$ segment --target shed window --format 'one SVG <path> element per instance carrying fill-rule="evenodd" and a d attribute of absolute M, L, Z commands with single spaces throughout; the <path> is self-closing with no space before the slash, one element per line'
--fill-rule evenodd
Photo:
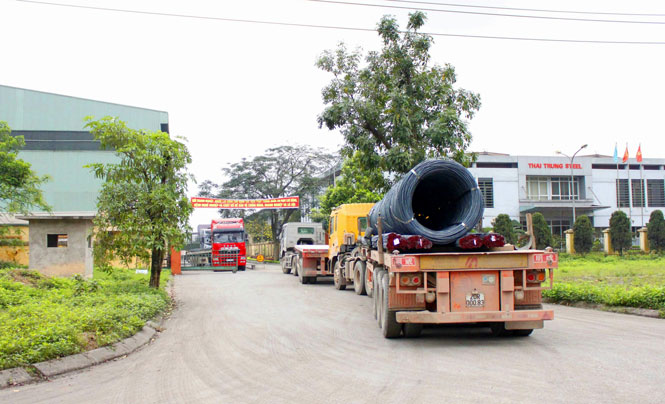
<path fill-rule="evenodd" d="M 66 234 L 47 234 L 47 246 L 48 248 L 52 248 L 67 247 L 68 245 L 68 235 Z"/>

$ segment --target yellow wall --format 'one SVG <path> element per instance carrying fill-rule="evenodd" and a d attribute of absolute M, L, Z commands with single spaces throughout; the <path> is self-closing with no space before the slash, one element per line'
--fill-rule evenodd
<path fill-rule="evenodd" d="M 29 248 L 26 244 L 25 246 L 0 246 L 0 261 L 6 261 L 28 266 L 29 262 Z M 18 239 L 27 243 L 29 239 L 29 230 L 27 226 L 8 226 L 8 232 L 0 237 L 0 239 Z"/>

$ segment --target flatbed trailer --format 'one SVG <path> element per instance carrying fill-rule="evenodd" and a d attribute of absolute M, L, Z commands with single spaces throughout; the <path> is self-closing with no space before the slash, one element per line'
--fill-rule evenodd
<path fill-rule="evenodd" d="M 553 310 L 543 310 L 541 291 L 552 287 L 553 271 L 558 265 L 558 256 L 551 249 L 541 250 L 510 250 L 481 252 L 461 252 L 398 254 L 366 249 L 361 259 L 365 260 L 367 283 L 373 289 L 367 293 L 373 296 L 375 315 L 386 338 L 393 338 L 402 335 L 409 337 L 418 335 L 424 324 L 486 323 L 496 335 L 529 335 L 533 329 L 543 328 L 544 320 L 553 320 Z M 547 280 L 548 285 L 542 285 Z"/>
<path fill-rule="evenodd" d="M 332 271 L 329 271 L 326 264 L 329 252 L 329 245 L 296 245 L 294 247 L 297 257 L 294 270 L 299 279 L 301 284 L 316 283 L 316 282 L 318 276 L 331 276 L 333 275 Z"/>

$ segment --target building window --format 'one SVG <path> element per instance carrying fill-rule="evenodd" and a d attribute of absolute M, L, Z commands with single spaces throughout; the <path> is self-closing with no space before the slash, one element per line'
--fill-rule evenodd
<path fill-rule="evenodd" d="M 569 200 L 573 199 L 580 200 L 580 177 L 574 177 L 573 185 L 571 188 L 571 177 L 556 177 L 534 176 L 527 176 L 527 199 L 532 200 Z"/>
<path fill-rule="evenodd" d="M 645 198 L 644 191 L 643 180 L 637 179 L 632 179 L 631 183 L 632 203 L 633 207 L 645 207 Z"/>
<path fill-rule="evenodd" d="M 548 219 L 547 222 L 550 227 L 552 234 L 561 237 L 563 237 L 565 231 L 571 228 L 569 219 Z"/>
<path fill-rule="evenodd" d="M 47 234 L 47 246 L 48 248 L 52 248 L 67 247 L 68 245 L 68 235 L 66 234 Z"/>
<path fill-rule="evenodd" d="M 647 193 L 648 203 L 649 207 L 665 207 L 665 180 L 661 179 L 647 179 Z"/>
<path fill-rule="evenodd" d="M 549 200 L 548 182 L 548 178 L 539 176 L 527 176 L 527 198 L 531 200 Z"/>
<path fill-rule="evenodd" d="M 629 196 L 628 179 L 617 179 L 616 182 L 617 206 L 620 208 L 625 207 L 629 207 Z"/>
<path fill-rule="evenodd" d="M 484 206 L 487 208 L 494 208 L 493 187 L 493 178 L 478 178 L 478 185 L 483 197 Z"/>

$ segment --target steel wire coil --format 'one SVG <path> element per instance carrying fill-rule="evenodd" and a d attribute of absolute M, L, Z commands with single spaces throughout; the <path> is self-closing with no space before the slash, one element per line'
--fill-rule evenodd
<path fill-rule="evenodd" d="M 426 160 L 415 167 L 390 189 L 383 199 L 374 205 L 369 214 L 369 222 L 374 234 L 378 233 L 377 223 L 379 214 L 381 215 L 383 233 L 393 232 L 400 234 L 420 235 L 439 245 L 450 244 L 468 233 L 482 218 L 484 207 L 482 195 L 472 174 L 462 164 L 449 160 Z"/>

